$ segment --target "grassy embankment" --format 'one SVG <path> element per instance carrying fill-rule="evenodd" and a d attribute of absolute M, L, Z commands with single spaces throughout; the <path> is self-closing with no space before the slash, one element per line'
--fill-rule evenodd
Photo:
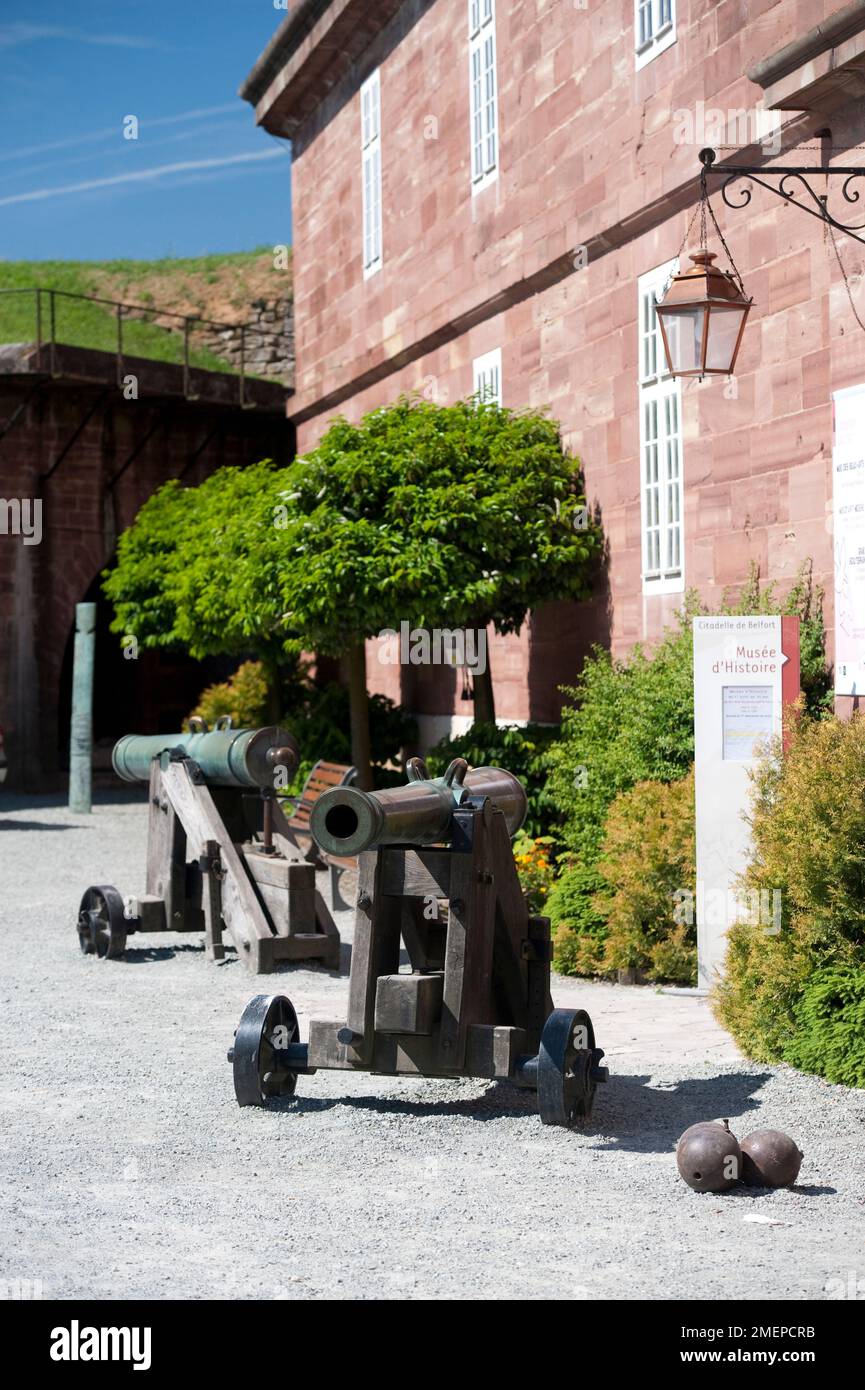
<path fill-rule="evenodd" d="M 183 361 L 182 322 L 166 317 L 165 310 L 184 315 L 198 315 L 222 323 L 239 323 L 248 318 L 252 299 L 285 294 L 290 272 L 274 270 L 272 250 L 263 248 L 248 252 L 154 261 L 0 261 L 0 291 L 16 291 L 0 294 L 0 343 L 30 343 L 37 339 L 36 297 L 33 287 L 120 301 L 144 311 L 147 317 L 123 318 L 123 349 L 128 355 L 178 363 Z M 117 321 L 114 306 L 71 299 L 60 293 L 55 298 L 55 333 L 57 342 L 114 353 L 117 345 Z M 197 367 L 220 371 L 234 370 L 208 348 L 196 344 L 194 328 L 191 337 L 190 361 Z M 49 299 L 42 294 L 42 340 L 49 336 Z"/>

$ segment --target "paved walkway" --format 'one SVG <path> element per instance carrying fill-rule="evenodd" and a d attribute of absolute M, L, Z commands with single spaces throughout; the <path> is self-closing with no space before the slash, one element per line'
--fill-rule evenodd
<path fill-rule="evenodd" d="M 706 1060 L 734 1062 L 742 1059 L 742 1055 L 733 1040 L 714 1019 L 707 999 L 698 995 L 671 993 L 652 986 L 625 986 L 592 982 L 590 1010 L 603 1022 L 604 1045 L 620 1059 L 652 1056 L 661 1061 L 676 1059 L 683 1061 Z M 579 1007 L 588 982 L 555 975 L 553 985 L 554 1002 L 560 1006 Z"/>
<path fill-rule="evenodd" d="M 0 1280 L 41 1279 L 46 1297 L 597 1299 L 662 1298 L 825 1298 L 865 1277 L 865 1094 L 741 1059 L 700 998 L 557 978 L 554 1001 L 588 1008 L 612 1072 L 589 1123 L 571 1131 L 541 1126 L 532 1094 L 478 1080 L 441 1081 L 321 1071 L 299 1082 L 297 1098 L 265 1110 L 238 1110 L 225 1054 L 242 1009 L 256 991 L 289 993 L 302 1016 L 336 1017 L 345 1009 L 348 976 L 304 967 L 252 979 L 233 955 L 219 966 L 207 965 L 199 937 L 133 937 L 125 962 L 98 962 L 79 953 L 74 925 L 80 893 L 91 883 L 114 883 L 126 893 L 143 889 L 145 806 L 139 799 L 99 805 L 92 817 L 74 816 L 43 798 L 19 804 L 0 794 L 0 1041 L 4 1062 L 0 1075 Z M 759 1126 L 780 1126 L 794 1135 L 807 1155 L 795 1190 L 699 1197 L 677 1179 L 675 1139 L 691 1122 L 724 1116 L 740 1136 Z"/>

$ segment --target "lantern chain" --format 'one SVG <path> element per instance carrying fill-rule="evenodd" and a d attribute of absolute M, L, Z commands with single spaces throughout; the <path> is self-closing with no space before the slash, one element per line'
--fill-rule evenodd
<path fill-rule="evenodd" d="M 689 241 L 696 217 L 700 215 L 700 250 L 707 250 L 707 213 L 711 220 L 734 274 L 735 280 L 743 298 L 748 298 L 740 273 L 724 237 L 711 204 L 708 192 L 706 171 L 704 167 L 701 173 L 700 182 L 700 201 L 689 219 L 683 239 L 676 256 L 677 264 L 681 259 L 682 254 Z M 675 277 L 676 270 L 672 270 L 662 291 L 661 300 L 666 295 Z"/>
<path fill-rule="evenodd" d="M 675 258 L 674 265 L 661 292 L 660 299 L 663 300 L 673 282 L 676 272 L 675 266 L 679 263 L 684 250 L 689 240 L 695 220 L 702 207 L 702 195 L 701 202 L 694 210 L 690 218 L 681 244 Z M 705 191 L 705 175 L 700 179 Z M 705 239 L 705 232 L 703 231 L 703 239 Z"/>
<path fill-rule="evenodd" d="M 701 172 L 700 207 L 701 226 L 700 237 L 700 248 L 704 253 L 707 249 L 707 218 L 706 214 L 708 202 L 708 189 L 706 172 L 704 167 Z"/>
<path fill-rule="evenodd" d="M 741 276 L 719 225 L 707 193 L 705 194 L 705 204 L 711 217 L 713 225 L 726 254 L 735 277 L 736 282 L 743 298 L 748 298 Z"/>

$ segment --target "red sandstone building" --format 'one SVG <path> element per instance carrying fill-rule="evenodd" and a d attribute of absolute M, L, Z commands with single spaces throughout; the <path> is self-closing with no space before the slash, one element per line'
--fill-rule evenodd
<path fill-rule="evenodd" d="M 301 0 L 290 13 L 241 89 L 265 130 L 292 141 L 297 379 L 289 409 L 302 455 L 339 412 L 353 419 L 412 390 L 445 403 L 483 390 L 511 408 L 543 407 L 560 421 L 566 443 L 583 461 L 590 502 L 599 505 L 609 549 L 608 586 L 590 606 L 553 605 L 536 613 L 520 638 L 494 639 L 490 651 L 500 719 L 555 719 L 558 683 L 574 679 L 589 640 L 608 640 L 617 654 L 662 632 L 690 587 L 710 604 L 746 577 L 751 561 L 783 586 L 808 558 L 826 591 L 829 627 L 833 616 L 832 487 L 833 393 L 865 381 L 865 336 L 855 320 L 835 254 L 820 222 L 756 186 L 748 208 L 733 211 L 713 200 L 753 304 L 734 378 L 686 384 L 665 374 L 651 301 L 670 273 L 698 198 L 699 148 L 719 146 L 720 161 L 859 164 L 865 137 L 865 4 L 810 0 Z M 423 734 L 431 739 L 464 713 L 457 681 L 378 664 L 374 642 L 368 648 L 369 681 L 426 717 Z M 837 243 L 862 318 L 862 244 L 838 232 Z"/>

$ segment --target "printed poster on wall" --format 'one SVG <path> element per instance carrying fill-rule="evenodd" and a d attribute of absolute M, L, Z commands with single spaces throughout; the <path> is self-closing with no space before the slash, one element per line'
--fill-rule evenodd
<path fill-rule="evenodd" d="M 839 695 L 855 695 L 865 693 L 865 384 L 834 392 L 833 503 L 835 590 L 835 692 Z"/>
<path fill-rule="evenodd" d="M 761 745 L 768 743 L 775 731 L 774 716 L 775 689 L 772 685 L 736 686 L 723 686 L 722 693 L 722 721 L 723 741 L 722 756 L 723 760 L 750 761 L 758 757 Z"/>

